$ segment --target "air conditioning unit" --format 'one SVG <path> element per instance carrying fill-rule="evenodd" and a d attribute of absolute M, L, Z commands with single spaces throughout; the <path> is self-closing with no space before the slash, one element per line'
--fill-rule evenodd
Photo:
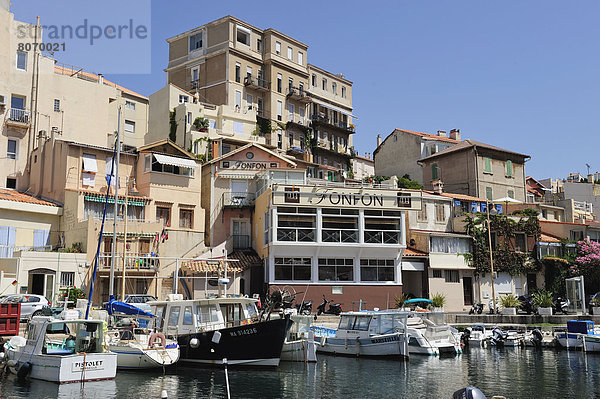
<path fill-rule="evenodd" d="M 5 96 L 4 95 L 0 95 L 0 107 L 2 107 L 6 106 Z"/>

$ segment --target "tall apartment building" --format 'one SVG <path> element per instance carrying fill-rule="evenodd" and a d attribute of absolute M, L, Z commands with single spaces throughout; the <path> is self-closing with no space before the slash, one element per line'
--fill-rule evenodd
<path fill-rule="evenodd" d="M 202 102 L 226 106 L 240 114 L 256 113 L 258 133 L 265 136 L 266 146 L 270 145 L 306 163 L 308 176 L 338 180 L 347 174 L 352 156 L 352 136 L 354 129 L 352 122 L 352 83 L 340 74 L 334 74 L 308 63 L 308 45 L 273 29 L 262 30 L 231 16 L 227 16 L 168 39 L 169 47 L 169 63 L 166 69 L 168 82 L 195 93 Z"/>
<path fill-rule="evenodd" d="M 25 51 L 25 47 L 19 48 L 20 43 L 31 44 L 44 42 L 42 28 L 16 20 L 8 8 L 0 7 L 0 102 L 0 186 L 15 189 L 27 189 L 29 182 L 30 154 L 47 138 L 52 137 L 105 147 L 114 145 L 118 121 L 118 108 L 122 109 L 121 129 L 123 145 L 133 148 L 143 145 L 148 123 L 148 98 L 107 80 L 100 75 L 85 72 L 79 68 L 60 64 L 54 59 L 41 54 L 37 50 Z M 18 34 L 24 25 L 28 32 L 33 32 L 32 37 L 20 38 Z"/>

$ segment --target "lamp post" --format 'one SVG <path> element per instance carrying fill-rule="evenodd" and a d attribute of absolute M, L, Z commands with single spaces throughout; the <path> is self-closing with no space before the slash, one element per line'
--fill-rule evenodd
<path fill-rule="evenodd" d="M 493 312 L 496 312 L 495 283 L 493 257 L 491 235 L 490 212 L 495 215 L 497 213 L 496 210 L 490 211 L 490 206 L 492 205 L 491 201 L 487 200 L 486 203 L 486 210 L 488 229 L 488 241 L 490 258 L 490 262 L 491 282 L 492 296 Z"/>

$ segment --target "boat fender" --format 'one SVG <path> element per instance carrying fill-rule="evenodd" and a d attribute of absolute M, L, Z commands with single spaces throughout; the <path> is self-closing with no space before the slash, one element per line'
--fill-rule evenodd
<path fill-rule="evenodd" d="M 215 331 L 212 337 L 211 341 L 216 344 L 219 344 L 221 337 L 221 333 L 219 331 Z"/>
<path fill-rule="evenodd" d="M 156 341 L 156 340 L 160 340 L 160 346 L 164 347 L 166 343 L 166 339 L 164 334 L 160 333 L 154 333 L 150 335 L 149 340 L 148 346 L 151 347 L 153 347 Z"/>
<path fill-rule="evenodd" d="M 19 380 L 23 380 L 24 379 L 30 374 L 32 366 L 30 362 L 24 362 L 18 370 L 17 372 L 17 376 Z"/>
<path fill-rule="evenodd" d="M 15 368 L 18 364 L 18 362 L 17 361 L 13 359 L 14 360 L 8 360 L 7 365 L 7 366 L 11 368 Z"/>
<path fill-rule="evenodd" d="M 320 342 L 321 347 L 324 347 L 326 342 L 327 337 L 325 336 L 323 336 Z"/>
<path fill-rule="evenodd" d="M 0 363 L 3 363 L 5 359 L 5 354 L 4 352 L 0 352 Z"/>
<path fill-rule="evenodd" d="M 189 343 L 191 348 L 193 348 L 195 349 L 199 347 L 199 340 L 196 338 L 192 338 Z"/>

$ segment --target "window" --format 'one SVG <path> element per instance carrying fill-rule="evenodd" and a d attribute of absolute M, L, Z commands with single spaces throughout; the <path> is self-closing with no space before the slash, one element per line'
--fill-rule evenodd
<path fill-rule="evenodd" d="M 471 250 L 470 239 L 468 238 L 453 237 L 437 236 L 432 236 L 430 239 L 430 252 L 435 253 L 441 253 L 458 254 L 469 253 Z"/>
<path fill-rule="evenodd" d="M 233 132 L 239 134 L 243 134 L 243 122 L 237 121 L 233 121 Z"/>
<path fill-rule="evenodd" d="M 484 157 L 484 173 L 492 173 L 491 163 L 491 159 L 488 157 Z"/>
<path fill-rule="evenodd" d="M 17 142 L 18 141 L 9 139 L 7 142 L 7 158 L 12 159 L 17 159 Z"/>
<path fill-rule="evenodd" d="M 182 228 L 192 229 L 193 227 L 193 210 L 191 209 L 180 209 L 179 216 L 179 227 Z"/>
<path fill-rule="evenodd" d="M 354 261 L 352 258 L 340 259 L 332 259 L 318 258 L 318 277 L 319 281 L 354 281 L 353 272 Z"/>
<path fill-rule="evenodd" d="M 312 74 L 311 81 L 312 86 L 315 87 L 317 86 L 317 78 L 316 74 Z"/>
<path fill-rule="evenodd" d="M 191 81 L 193 82 L 197 82 L 199 78 L 199 69 L 196 67 L 191 70 Z"/>
<path fill-rule="evenodd" d="M 189 39 L 189 52 L 202 48 L 202 32 L 197 32 L 199 33 L 190 36 Z"/>
<path fill-rule="evenodd" d="M 179 318 L 180 312 L 180 306 L 172 306 L 171 309 L 169 316 L 168 326 L 172 327 L 177 326 Z"/>
<path fill-rule="evenodd" d="M 260 52 L 262 51 L 262 43 L 261 39 L 257 39 L 257 51 Z"/>
<path fill-rule="evenodd" d="M 514 190 L 507 190 L 507 195 L 509 198 L 513 198 L 514 200 Z"/>
<path fill-rule="evenodd" d="M 527 250 L 526 241 L 526 234 L 522 233 L 515 233 L 515 250 L 521 252 L 526 252 Z"/>
<path fill-rule="evenodd" d="M 263 245 L 267 245 L 271 240 L 270 229 L 271 225 L 270 216 L 270 211 L 269 213 L 268 211 L 264 213 L 263 224 Z"/>
<path fill-rule="evenodd" d="M 7 178 L 6 181 L 6 188 L 11 189 L 16 189 L 17 183 L 17 182 L 16 178 Z"/>
<path fill-rule="evenodd" d="M 493 201 L 493 192 L 492 187 L 486 187 L 486 199 L 490 201 Z"/>
<path fill-rule="evenodd" d="M 432 277 L 435 278 L 442 278 L 442 270 L 436 269 L 432 269 Z"/>
<path fill-rule="evenodd" d="M 189 96 L 185 95 L 179 95 L 179 103 L 181 104 L 190 102 L 189 101 Z"/>
<path fill-rule="evenodd" d="M 192 307 L 190 306 L 185 306 L 184 311 L 183 321 L 183 325 L 193 325 L 193 318 Z"/>
<path fill-rule="evenodd" d="M 241 81 L 241 64 L 238 62 L 236 62 L 235 67 L 235 81 L 238 83 L 242 82 Z"/>
<path fill-rule="evenodd" d="M 513 177 L 513 167 L 512 162 L 511 160 L 507 160 L 506 163 L 506 177 Z"/>
<path fill-rule="evenodd" d="M 282 101 L 278 100 L 277 103 L 277 120 L 281 121 L 282 119 Z"/>
<path fill-rule="evenodd" d="M 27 52 L 17 51 L 17 66 L 16 64 L 17 69 L 22 70 L 27 70 Z"/>
<path fill-rule="evenodd" d="M 63 287 L 73 287 L 74 285 L 74 281 L 75 273 L 73 272 L 61 272 L 60 281 L 60 286 Z"/>
<path fill-rule="evenodd" d="M 332 82 L 332 91 L 334 95 L 337 95 L 337 84 L 334 82 Z"/>
<path fill-rule="evenodd" d="M 277 241 L 315 242 L 316 215 L 316 208 L 277 207 L 277 212 L 278 216 L 277 221 Z M 294 196 L 289 198 L 293 200 Z"/>
<path fill-rule="evenodd" d="M 252 67 L 248 66 L 247 67 L 247 72 L 246 76 L 249 78 L 253 77 L 252 76 Z"/>
<path fill-rule="evenodd" d="M 293 104 L 289 104 L 288 107 L 288 120 L 291 122 L 293 122 L 294 116 L 294 106 Z M 293 133 L 289 133 L 292 135 L 293 137 Z"/>
<path fill-rule="evenodd" d="M 417 213 L 417 221 L 422 221 L 420 222 L 427 221 L 427 204 L 424 202 L 423 202 L 421 210 L 420 209 Z"/>
<path fill-rule="evenodd" d="M 435 204 L 435 208 L 436 222 L 441 222 L 441 223 L 445 222 L 446 217 L 445 214 L 445 208 L 443 204 Z"/>
<path fill-rule="evenodd" d="M 342 86 L 341 90 L 341 94 L 342 98 L 346 98 L 346 87 L 344 86 Z"/>
<path fill-rule="evenodd" d="M 281 52 L 281 43 L 277 41 L 276 40 L 275 46 L 275 50 L 276 54 L 280 54 Z"/>
<path fill-rule="evenodd" d="M 445 282 L 448 283 L 459 283 L 460 281 L 459 275 L 459 271 L 457 270 L 444 270 L 444 274 Z"/>
<path fill-rule="evenodd" d="M 60 100 L 58 99 L 54 99 L 54 108 L 53 106 L 54 112 L 60 112 Z M 129 102 L 126 102 L 126 106 L 127 108 L 127 103 Z"/>
<path fill-rule="evenodd" d="M 279 72 L 277 75 L 277 92 L 281 93 L 282 91 L 282 76 Z"/>
<path fill-rule="evenodd" d="M 304 258 L 289 258 L 275 258 L 274 266 L 275 268 L 275 280 L 296 280 L 311 281 L 311 258 L 308 257 Z"/>
<path fill-rule="evenodd" d="M 297 56 L 298 62 L 298 64 L 303 65 L 303 54 L 302 52 L 298 52 L 298 58 Z"/>
<path fill-rule="evenodd" d="M 327 89 L 327 80 L 328 79 L 324 78 L 322 80 L 322 88 L 325 92 Z"/>
<path fill-rule="evenodd" d="M 287 56 L 288 60 L 292 60 L 293 58 L 293 51 L 291 47 L 288 47 L 287 50 Z"/>
<path fill-rule="evenodd" d="M 299 107 L 299 113 L 300 123 L 303 124 L 304 122 L 305 114 L 305 110 L 303 106 Z"/>
<path fill-rule="evenodd" d="M 124 130 L 127 132 L 135 133 L 135 122 L 129 120 L 125 120 L 124 123 Z"/>
<path fill-rule="evenodd" d="M 125 108 L 131 110 L 135 110 L 136 108 L 136 104 L 134 102 L 130 101 L 126 101 L 125 104 Z M 55 111 L 57 111 L 56 106 L 56 102 L 60 100 L 55 100 Z"/>
<path fill-rule="evenodd" d="M 289 132 L 289 147 L 292 147 L 294 144 L 294 137 L 293 132 Z"/>
<path fill-rule="evenodd" d="M 250 36 L 251 32 L 247 29 L 242 27 L 237 26 L 237 42 L 250 46 Z"/>
<path fill-rule="evenodd" d="M 156 222 L 161 224 L 164 226 L 170 227 L 171 206 L 157 206 L 156 209 Z"/>
<path fill-rule="evenodd" d="M 247 94 L 246 103 L 247 101 L 247 109 L 250 110 L 252 109 L 253 102 L 253 98 L 251 94 Z"/>
<path fill-rule="evenodd" d="M 278 149 L 282 149 L 282 134 L 280 130 L 278 133 L 278 138 L 277 147 Z M 279 120 L 281 120 L 280 118 Z"/>
<path fill-rule="evenodd" d="M 579 241 L 583 240 L 584 234 L 583 236 L 583 231 L 579 231 L 571 230 L 570 233 L 570 239 L 573 241 Z"/>
<path fill-rule="evenodd" d="M 186 120 L 187 124 L 191 124 L 192 122 L 192 113 L 190 112 L 187 113 L 187 118 Z"/>
<path fill-rule="evenodd" d="M 358 230 L 358 223 L 359 215 L 357 210 L 347 209 L 328 209 L 324 208 L 322 211 L 322 242 L 329 242 L 354 243 L 358 242 L 359 235 Z"/>
<path fill-rule="evenodd" d="M 431 166 L 431 170 L 432 180 L 436 180 L 440 178 L 439 177 L 438 167 L 437 163 L 433 163 Z"/>
<path fill-rule="evenodd" d="M 360 259 L 360 271 L 361 281 L 394 281 L 395 277 L 394 268 L 394 259 Z"/>
<path fill-rule="evenodd" d="M 96 157 L 94 154 L 91 154 L 83 153 L 82 160 L 83 165 L 82 166 L 82 170 L 85 172 L 93 173 L 97 173 L 98 171 Z"/>
<path fill-rule="evenodd" d="M 241 91 L 236 90 L 235 95 L 235 106 L 237 109 L 241 109 L 242 95 Z"/>

